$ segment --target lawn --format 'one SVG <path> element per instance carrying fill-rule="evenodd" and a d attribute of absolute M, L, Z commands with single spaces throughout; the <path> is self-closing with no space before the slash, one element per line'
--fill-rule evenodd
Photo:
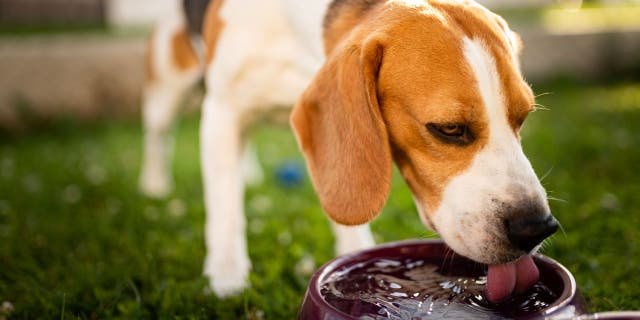
<path fill-rule="evenodd" d="M 41 130 L 18 136 L 0 135 L 0 305 L 6 301 L 14 307 L 10 318 L 145 318 L 294 319 L 309 276 L 310 266 L 318 267 L 332 257 L 333 242 L 329 227 L 307 178 L 301 186 L 287 187 L 278 182 L 274 171 L 284 163 L 302 163 L 291 133 L 284 127 L 260 126 L 251 133 L 266 174 L 264 183 L 249 188 L 245 197 L 248 218 L 249 251 L 252 261 L 251 288 L 238 297 L 223 300 L 205 294 L 206 280 L 200 275 L 204 255 L 203 234 L 204 216 L 198 152 L 198 119 L 192 115 L 181 122 L 178 129 L 175 164 L 176 190 L 169 199 L 159 202 L 138 195 L 136 186 L 139 167 L 141 131 L 138 121 L 117 121 L 86 125 L 65 121 Z M 539 97 L 538 102 L 551 109 L 534 112 L 525 124 L 523 142 L 525 149 L 553 200 L 550 205 L 565 230 L 555 236 L 544 252 L 572 270 L 592 311 L 640 309 L 640 171 L 640 82 L 626 82 L 609 85 L 557 83 L 534 86 L 536 93 L 550 93 Z M 372 226 L 378 242 L 433 236 L 420 223 L 407 188 L 396 173 L 389 203 Z"/>

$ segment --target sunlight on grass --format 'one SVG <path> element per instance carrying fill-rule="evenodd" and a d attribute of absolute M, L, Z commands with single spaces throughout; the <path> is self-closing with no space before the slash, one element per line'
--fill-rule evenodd
<path fill-rule="evenodd" d="M 502 16 L 517 30 L 531 28 L 536 29 L 540 28 L 553 34 L 574 34 L 629 31 L 640 31 L 640 2 L 622 2 L 614 4 L 585 4 L 581 1 L 562 1 L 557 4 L 545 7 L 519 7 L 499 8 L 495 11 Z"/>
<path fill-rule="evenodd" d="M 624 84 L 609 88 L 600 88 L 591 92 L 586 93 L 588 98 L 586 101 L 588 102 L 586 106 L 594 110 L 600 110 L 610 112 L 619 112 L 632 111 L 640 109 L 640 84 Z"/>
<path fill-rule="evenodd" d="M 569 7 L 556 7 L 545 10 L 541 16 L 541 23 L 550 32 L 559 34 L 582 33 L 634 30 L 640 30 L 640 4 L 627 4 L 623 5 L 611 5 L 595 7 L 583 7 L 579 8 Z"/>

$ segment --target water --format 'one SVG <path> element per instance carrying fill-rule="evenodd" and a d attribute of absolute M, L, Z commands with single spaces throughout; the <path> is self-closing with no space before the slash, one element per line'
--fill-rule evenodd
<path fill-rule="evenodd" d="M 421 260 L 411 260 L 377 259 L 353 265 L 333 273 L 321 285 L 321 293 L 327 302 L 338 309 L 362 319 L 467 319 L 506 319 L 522 317 L 546 308 L 557 299 L 557 295 L 543 284 L 539 282 L 527 292 L 500 304 L 493 304 L 487 301 L 483 294 L 486 278 L 483 270 L 467 270 L 453 264 L 445 270 L 438 265 Z"/>

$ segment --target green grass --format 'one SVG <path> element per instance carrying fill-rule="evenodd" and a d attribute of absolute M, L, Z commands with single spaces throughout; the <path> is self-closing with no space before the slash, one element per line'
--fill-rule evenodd
<path fill-rule="evenodd" d="M 65 24 L 33 25 L 6 25 L 4 24 L 0 25 L 0 36 L 5 37 L 20 37 L 38 35 L 49 35 L 66 34 L 103 33 L 107 31 L 107 27 L 97 23 L 93 24 L 89 23 L 83 24 Z"/>
<path fill-rule="evenodd" d="M 246 197 L 248 221 L 249 252 L 252 260 L 251 288 L 238 297 L 224 300 L 205 294 L 206 280 L 200 275 L 204 255 L 203 234 L 204 215 L 198 152 L 198 120 L 191 117 L 182 121 L 178 133 L 175 167 L 176 191 L 167 201 L 153 201 L 138 195 L 136 187 L 140 155 L 140 129 L 137 121 L 120 121 L 90 125 L 79 125 L 67 122 L 28 135 L 0 137 L 0 303 L 10 301 L 15 309 L 12 316 L 17 319 L 46 318 L 148 318 L 289 319 L 294 318 L 309 276 L 297 265 L 312 260 L 317 267 L 332 257 L 333 240 L 327 223 L 307 179 L 304 186 L 288 189 L 279 185 L 273 173 L 278 165 L 288 160 L 301 161 L 293 138 L 288 129 L 269 126 L 260 126 L 252 133 L 267 179 L 262 185 L 249 188 Z M 563 225 L 565 233 L 556 235 L 545 252 L 567 266 L 573 273 L 592 311 L 640 309 L 640 178 L 640 83 L 629 82 L 615 85 L 576 85 L 555 83 L 535 88 L 537 92 L 555 92 L 540 97 L 538 101 L 552 109 L 531 114 L 523 133 L 523 144 L 538 173 L 547 175 L 543 182 L 553 197 L 565 200 L 551 202 L 552 209 Z M 389 204 L 372 225 L 378 242 L 425 237 L 431 234 L 421 226 L 408 191 L 396 174 Z"/>
<path fill-rule="evenodd" d="M 638 30 L 640 26 L 640 4 L 631 2 L 610 4 L 584 3 L 578 6 L 575 1 L 564 1 L 549 6 L 539 7 L 529 7 L 497 8 L 495 11 L 507 20 L 511 26 L 518 30 L 524 31 L 530 28 L 540 28 L 553 33 L 594 33 Z"/>

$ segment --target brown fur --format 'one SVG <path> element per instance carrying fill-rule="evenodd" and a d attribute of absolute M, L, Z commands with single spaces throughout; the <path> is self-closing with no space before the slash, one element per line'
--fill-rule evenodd
<path fill-rule="evenodd" d="M 516 34 L 516 42 L 505 41 L 509 29 L 505 21 L 496 15 L 482 8 L 469 5 L 465 6 L 453 5 L 447 3 L 434 5 L 447 13 L 449 17 L 464 33 L 469 38 L 481 38 L 494 58 L 501 77 L 502 90 L 505 97 L 509 120 L 515 132 L 519 129 L 526 116 L 533 108 L 534 97 L 530 87 L 525 83 L 518 69 L 518 61 L 512 61 L 512 50 L 519 56 L 522 45 Z"/>
<path fill-rule="evenodd" d="M 383 0 L 334 0 L 329 6 L 323 22 L 323 29 L 325 53 L 328 55 L 339 42 L 357 25 L 365 19 L 366 14 L 372 11 L 375 6 L 383 3 Z"/>
<path fill-rule="evenodd" d="M 173 61 L 176 67 L 180 70 L 186 70 L 190 69 L 199 64 L 198 56 L 197 55 L 193 48 L 187 29 L 183 28 L 177 33 L 172 37 L 171 48 L 173 56 Z"/>
<path fill-rule="evenodd" d="M 375 39 L 367 42 L 356 41 L 347 43 L 333 52 L 295 108 L 292 115 L 292 123 L 307 161 L 313 182 L 325 211 L 334 220 L 342 224 L 351 225 L 361 224 L 375 217 L 386 201 L 390 189 L 391 169 L 391 153 L 387 134 L 378 103 L 376 92 L 377 75 L 380 62 L 380 44 Z"/>
<path fill-rule="evenodd" d="M 222 0 L 213 0 L 209 5 L 204 19 L 203 30 L 203 37 L 206 49 L 207 59 L 207 64 L 210 64 L 213 60 L 215 56 L 215 52 L 218 38 L 225 25 L 219 14 L 222 5 L 224 1 Z"/>
<path fill-rule="evenodd" d="M 344 224 L 359 224 L 369 221 L 380 211 L 388 195 L 392 156 L 416 197 L 426 206 L 428 216 L 437 209 L 445 186 L 450 180 L 468 167 L 475 155 L 488 142 L 488 118 L 473 73 L 462 53 L 462 37 L 481 38 L 495 58 L 501 78 L 509 119 L 515 134 L 534 101 L 531 92 L 522 79 L 511 53 L 512 45 L 505 41 L 503 26 L 485 10 L 468 4 L 451 5 L 437 1 L 416 2 L 391 1 L 382 5 L 370 7 L 365 15 L 359 7 L 341 8 L 331 23 L 325 25 L 325 47 L 328 53 L 327 61 L 295 107 L 291 120 L 308 163 L 310 173 L 324 209 L 332 219 Z M 474 143 L 464 147 L 444 143 L 432 136 L 424 126 L 429 123 L 467 123 L 476 136 Z"/>

